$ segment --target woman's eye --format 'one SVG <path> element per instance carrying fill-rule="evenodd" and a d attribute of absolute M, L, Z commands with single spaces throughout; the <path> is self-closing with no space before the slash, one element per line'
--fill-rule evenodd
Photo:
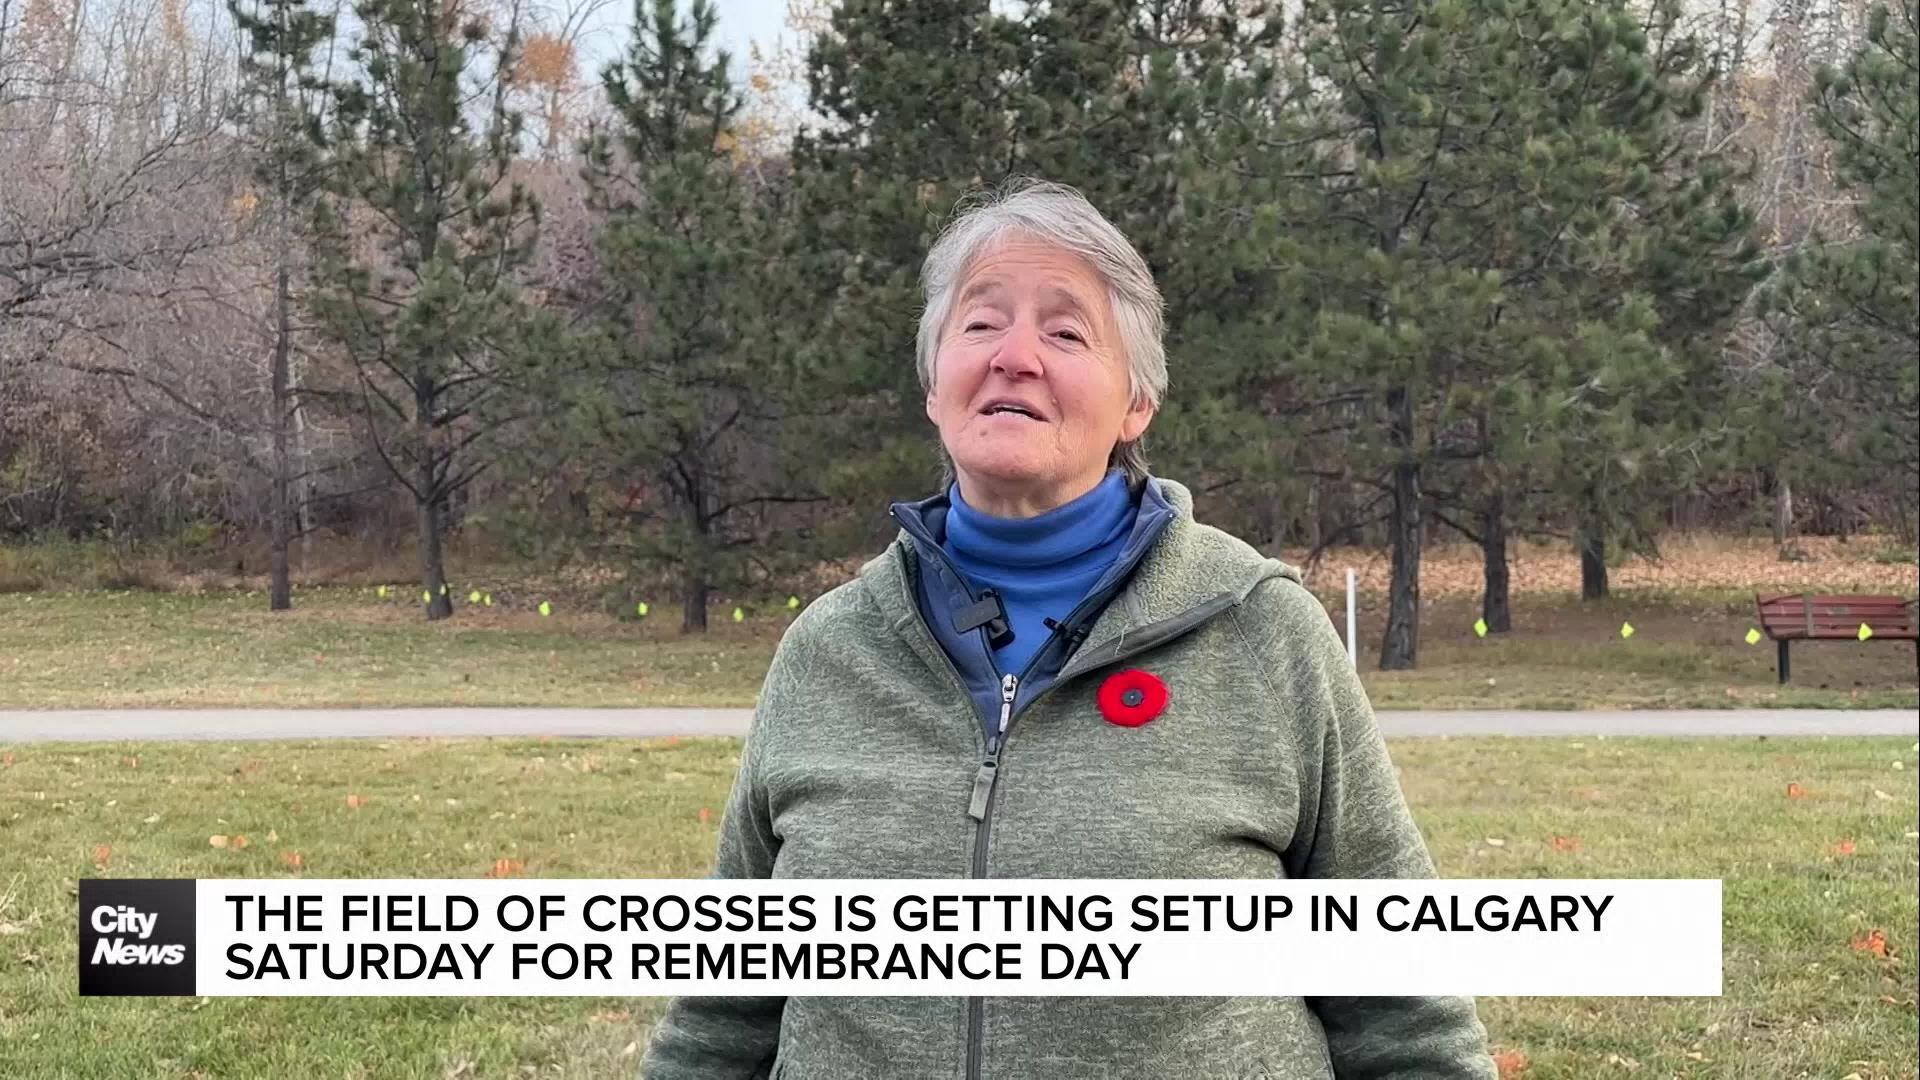
<path fill-rule="evenodd" d="M 980 321 L 974 321 L 966 325 L 966 332 L 972 332 L 985 331 L 993 329 L 992 325 L 988 323 Z"/>
<path fill-rule="evenodd" d="M 1063 329 L 1055 332 L 1055 336 L 1064 340 L 1080 343 L 1084 341 L 1083 337 L 1077 331 L 1070 329 Z"/>

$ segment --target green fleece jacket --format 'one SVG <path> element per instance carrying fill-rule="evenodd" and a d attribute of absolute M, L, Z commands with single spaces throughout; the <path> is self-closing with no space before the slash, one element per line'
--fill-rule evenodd
<path fill-rule="evenodd" d="M 813 603 L 785 634 L 766 680 L 723 822 L 716 868 L 718 878 L 1431 878 L 1434 867 L 1406 806 L 1364 692 L 1324 611 L 1292 568 L 1193 518 L 1190 493 L 1162 479 L 1176 516 L 1049 689 L 1013 717 L 997 760 L 990 757 L 972 703 L 915 605 L 913 547 L 904 534 L 851 581 Z M 655 1080 L 767 1077 L 813 1080 L 1084 1078 L 1495 1078 L 1471 998 L 989 998 L 677 998 L 651 1038 L 642 1074 Z M 1166 682 L 1171 702 L 1156 720 L 1131 730 L 1104 721 L 1095 701 L 1101 677 L 1126 667 L 1145 668 Z"/>

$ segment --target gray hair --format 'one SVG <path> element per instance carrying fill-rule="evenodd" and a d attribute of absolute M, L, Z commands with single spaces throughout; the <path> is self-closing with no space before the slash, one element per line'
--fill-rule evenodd
<path fill-rule="evenodd" d="M 916 346 L 917 368 L 922 391 L 931 391 L 939 336 L 951 313 L 959 283 L 972 262 L 1015 235 L 1050 244 L 1085 259 L 1104 280 L 1127 366 L 1134 405 L 1144 401 L 1158 408 L 1167 387 L 1163 298 L 1144 260 L 1124 235 L 1074 187 L 1017 177 L 996 190 L 984 190 L 964 198 L 922 265 L 921 279 L 925 303 L 919 322 Z M 1147 466 L 1141 439 L 1115 445 L 1108 466 L 1121 468 L 1132 485 L 1147 478 Z M 952 464 L 941 449 L 947 481 L 952 480 Z"/>

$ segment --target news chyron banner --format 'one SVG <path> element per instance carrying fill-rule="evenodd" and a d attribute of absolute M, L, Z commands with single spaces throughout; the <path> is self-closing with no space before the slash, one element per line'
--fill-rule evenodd
<path fill-rule="evenodd" d="M 1466 994 L 1719 996 L 1722 988 L 1722 888 L 1719 880 L 1186 881 L 1152 880 L 120 880 L 86 879 L 79 888 L 79 982 L 82 995 L 315 996 L 815 995 L 1346 996 Z"/>

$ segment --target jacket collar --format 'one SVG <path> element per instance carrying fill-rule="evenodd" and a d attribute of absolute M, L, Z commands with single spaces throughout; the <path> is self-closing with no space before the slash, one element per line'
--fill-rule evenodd
<path fill-rule="evenodd" d="M 1096 619 L 1084 643 L 1062 672 L 1063 677 L 1122 659 L 1192 629 L 1245 599 L 1259 583 L 1278 576 L 1300 581 L 1299 571 L 1277 560 L 1264 558 L 1248 544 L 1194 520 L 1192 492 L 1176 481 L 1155 477 L 1147 479 L 1140 512 L 1162 508 L 1171 518 L 1154 539 L 1124 587 Z M 897 631 L 906 631 L 918 614 L 909 567 L 916 541 L 937 546 L 927 516 L 945 513 L 946 496 L 940 494 L 930 499 L 893 505 L 902 529 L 888 550 L 865 564 L 858 573 L 870 596 Z"/>

